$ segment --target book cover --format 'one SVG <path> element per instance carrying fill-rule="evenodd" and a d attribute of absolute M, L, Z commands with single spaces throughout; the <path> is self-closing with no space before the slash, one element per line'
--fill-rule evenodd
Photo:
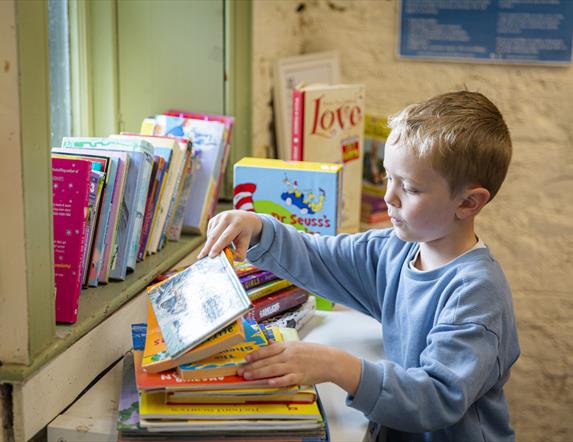
<path fill-rule="evenodd" d="M 116 428 L 119 430 L 133 430 L 139 428 L 139 394 L 136 386 L 134 372 L 134 360 L 132 352 L 127 352 L 124 356 L 123 361 L 121 389 L 120 388 Z"/>
<path fill-rule="evenodd" d="M 247 290 L 247 294 L 250 300 L 254 301 L 269 295 L 285 288 L 292 286 L 292 284 L 290 281 L 283 279 L 278 279 Z"/>
<path fill-rule="evenodd" d="M 292 145 L 291 159 L 295 160 L 328 162 L 343 164 L 342 209 L 341 232 L 359 232 L 360 216 L 360 200 L 363 166 L 363 142 L 365 89 L 364 85 L 342 85 L 313 85 L 297 87 L 293 93 Z"/>
<path fill-rule="evenodd" d="M 238 261 L 234 263 L 234 268 L 236 273 L 239 278 L 255 273 L 260 271 L 261 270 L 251 263 L 247 261 Z"/>
<path fill-rule="evenodd" d="M 150 289 L 148 293 L 169 354 L 173 359 L 191 349 L 241 316 L 251 307 L 250 302 L 226 254 L 222 253 L 215 257 L 206 257 Z"/>
<path fill-rule="evenodd" d="M 253 301 L 253 307 L 246 315 L 247 318 L 251 318 L 257 321 L 261 321 L 277 315 L 283 312 L 306 302 L 309 296 L 308 291 L 295 286 L 294 286 L 281 290 L 257 300 Z"/>
<path fill-rule="evenodd" d="M 221 171 L 224 148 L 224 140 L 225 126 L 222 122 L 191 119 L 165 115 L 157 115 L 154 120 L 153 130 L 152 134 L 191 138 L 194 148 L 199 150 L 198 167 L 192 178 L 193 198 L 189 198 L 185 213 L 183 231 L 189 231 L 195 233 L 205 233 L 210 209 L 217 198 L 215 192 Z M 141 129 L 142 133 L 149 130 L 149 126 L 144 122 Z"/>
<path fill-rule="evenodd" d="M 82 284 L 82 258 L 84 253 L 86 234 L 87 216 L 91 171 L 91 162 L 82 160 L 63 158 L 52 158 L 53 237 L 54 249 L 54 276 L 56 291 L 56 322 L 74 323 L 77 319 L 78 300 Z"/>
<path fill-rule="evenodd" d="M 170 110 L 164 114 L 167 115 L 199 120 L 212 121 L 223 123 L 225 127 L 224 138 L 223 142 L 224 146 L 224 150 L 222 155 L 219 178 L 214 191 L 215 196 L 212 201 L 208 216 L 210 218 L 216 214 L 218 199 L 229 157 L 231 147 L 232 133 L 234 122 L 234 117 L 225 115 L 216 115 L 197 112 L 187 112 L 175 110 Z"/>
<path fill-rule="evenodd" d="M 226 376 L 231 376 L 236 374 L 238 367 L 246 363 L 245 356 L 250 353 L 269 344 L 265 334 L 254 320 L 249 320 L 245 326 L 245 341 L 224 350 L 219 353 L 196 362 L 181 365 L 177 367 L 178 376 L 183 379 L 199 379 L 207 377 Z"/>
<path fill-rule="evenodd" d="M 167 352 L 165 343 L 158 323 L 150 303 L 148 303 L 147 328 L 147 332 L 142 363 L 142 367 L 146 372 L 155 373 L 174 368 L 181 364 L 189 363 L 209 357 L 222 351 L 245 340 L 244 324 L 242 319 L 237 320 L 213 335 L 193 349 L 183 354 L 178 358 L 171 358 Z"/>
<path fill-rule="evenodd" d="M 341 220 L 341 206 L 342 166 L 338 164 L 287 161 L 246 157 L 234 165 L 234 208 L 270 214 L 284 223 L 307 232 L 333 235 L 338 233 Z"/>

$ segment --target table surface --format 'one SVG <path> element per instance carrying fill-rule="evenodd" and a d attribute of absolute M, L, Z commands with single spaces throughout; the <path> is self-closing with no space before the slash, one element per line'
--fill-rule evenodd
<path fill-rule="evenodd" d="M 121 382 L 122 361 L 119 361 L 114 367 L 68 409 L 48 425 L 48 441 L 115 441 L 118 435 L 115 430 L 118 394 Z M 367 316 L 337 305 L 332 311 L 317 311 L 315 315 L 299 332 L 302 340 L 341 348 L 356 356 L 371 360 L 378 360 L 382 354 L 381 326 L 378 322 Z M 334 384 L 326 383 L 317 386 L 327 416 L 332 442 L 354 442 L 362 440 L 367 424 L 367 418 L 360 412 L 345 405 L 346 392 Z"/>

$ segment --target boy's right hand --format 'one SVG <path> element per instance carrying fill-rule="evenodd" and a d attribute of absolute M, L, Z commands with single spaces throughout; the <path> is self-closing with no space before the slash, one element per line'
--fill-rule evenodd
<path fill-rule="evenodd" d="M 262 221 L 256 213 L 239 210 L 230 210 L 221 213 L 212 218 L 209 222 L 207 232 L 207 239 L 205 244 L 199 254 L 198 259 L 208 255 L 212 256 L 216 256 L 227 246 L 232 243 L 235 245 L 235 258 L 240 261 L 244 260 L 251 241 L 258 242 L 262 228 Z"/>

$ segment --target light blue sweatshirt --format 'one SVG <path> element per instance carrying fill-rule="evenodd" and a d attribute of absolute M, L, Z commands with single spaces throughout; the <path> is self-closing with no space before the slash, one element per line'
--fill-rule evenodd
<path fill-rule="evenodd" d="M 389 441 L 513 441 L 516 437 L 511 427 L 503 386 L 509 377 L 511 367 L 519 357 L 519 347 L 510 289 L 501 269 L 486 247 L 475 249 L 436 269 L 422 272 L 408 267 L 418 250 L 418 244 L 401 241 L 391 229 L 375 231 L 352 235 L 322 236 L 303 234 L 269 216 L 261 215 L 263 228 L 259 242 L 249 249 L 247 257 L 255 265 L 273 272 L 312 292 L 370 315 L 381 322 L 386 359 L 375 362 L 361 360 L 361 378 L 354 396 L 347 396 L 347 405 L 362 411 L 369 420 L 387 428 Z"/>

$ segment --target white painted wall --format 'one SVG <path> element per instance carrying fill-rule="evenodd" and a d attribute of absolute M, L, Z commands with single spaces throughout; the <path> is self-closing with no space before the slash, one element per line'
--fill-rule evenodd
<path fill-rule="evenodd" d="M 0 336 L 10 336 L 11 339 L 0 339 L 0 360 L 25 364 L 29 363 L 27 344 L 28 340 L 27 331 L 26 302 L 26 264 L 24 230 L 24 214 L 22 180 L 22 168 L 18 74 L 18 61 L 15 16 L 15 5 L 13 0 L 0 1 L 0 153 L 3 159 L 0 163 L 0 243 Z M 16 324 L 21 325 L 20 332 L 15 335 L 13 329 Z"/>
<path fill-rule="evenodd" d="M 506 182 L 493 202 L 485 208 L 478 220 L 478 232 L 501 263 L 512 286 L 523 354 L 515 367 L 507 389 L 513 422 L 520 441 L 567 440 L 573 431 L 573 374 L 572 316 L 573 312 L 573 197 L 573 68 L 408 61 L 396 59 L 397 30 L 397 0 L 279 0 L 254 0 L 253 18 L 253 152 L 261 157 L 272 151 L 271 118 L 272 63 L 278 57 L 336 49 L 340 51 L 343 81 L 367 84 L 367 110 L 387 115 L 396 112 L 409 103 L 420 101 L 437 94 L 463 88 L 482 92 L 498 106 L 505 117 L 511 132 L 514 145 L 514 156 Z"/>

